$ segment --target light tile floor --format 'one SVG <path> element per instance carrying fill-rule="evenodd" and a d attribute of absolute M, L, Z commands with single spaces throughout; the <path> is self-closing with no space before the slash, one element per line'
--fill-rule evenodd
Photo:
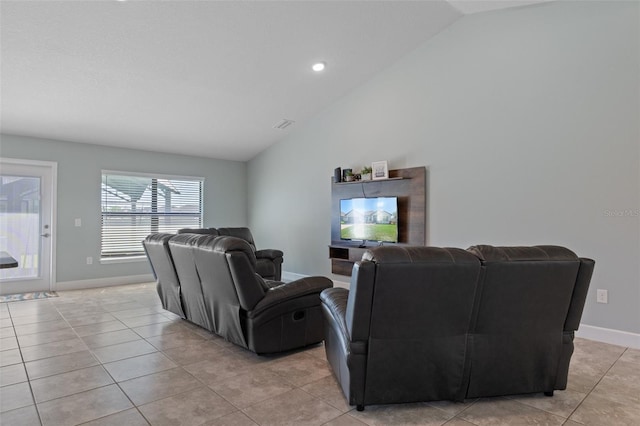
<path fill-rule="evenodd" d="M 322 345 L 277 356 L 256 356 L 162 310 L 153 283 L 87 290 L 60 292 L 58 298 L 0 304 L 0 424 L 9 426 L 32 425 L 196 425 L 437 425 L 460 426 L 479 425 L 640 425 L 640 351 L 576 338 L 576 349 L 572 359 L 568 389 L 548 398 L 540 394 L 471 400 L 464 403 L 440 402 L 377 406 L 368 406 L 364 412 L 358 412 L 347 404 L 328 366 Z"/>

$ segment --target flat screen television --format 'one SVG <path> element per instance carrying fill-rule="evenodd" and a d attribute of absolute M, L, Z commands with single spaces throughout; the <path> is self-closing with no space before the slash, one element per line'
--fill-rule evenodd
<path fill-rule="evenodd" d="M 340 238 L 344 240 L 362 240 L 364 245 L 365 241 L 388 242 L 398 242 L 398 202 L 397 197 L 368 197 L 362 198 L 340 199 Z"/>

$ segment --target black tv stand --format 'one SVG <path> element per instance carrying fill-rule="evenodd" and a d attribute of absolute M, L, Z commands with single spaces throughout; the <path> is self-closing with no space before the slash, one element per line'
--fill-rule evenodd
<path fill-rule="evenodd" d="M 341 275 L 350 276 L 355 262 L 361 260 L 362 256 L 367 249 L 367 247 L 362 247 L 353 244 L 341 243 L 337 242 L 329 246 L 330 257 L 331 259 L 332 273 Z"/>

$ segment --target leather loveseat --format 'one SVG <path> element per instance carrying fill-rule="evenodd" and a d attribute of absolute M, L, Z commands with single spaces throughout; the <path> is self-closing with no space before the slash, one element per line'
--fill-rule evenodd
<path fill-rule="evenodd" d="M 227 236 L 191 233 L 174 234 L 151 234 L 142 242 L 157 280 L 157 289 L 164 308 L 238 345 L 260 354 L 279 352 L 318 343 L 323 340 L 323 322 L 319 296 L 322 290 L 332 287 L 331 279 L 318 276 L 308 277 L 287 283 L 263 279 L 256 271 L 256 260 L 253 248 L 243 239 Z"/>
<path fill-rule="evenodd" d="M 257 249 L 253 236 L 249 228 L 245 227 L 226 227 L 224 228 L 198 228 L 196 229 L 186 228 L 178 230 L 178 234 L 187 233 L 216 235 L 229 236 L 240 238 L 248 242 L 253 251 L 256 258 L 256 272 L 263 278 L 267 280 L 273 280 L 277 281 L 281 280 L 281 271 L 283 260 L 283 251 L 275 249 Z"/>
<path fill-rule="evenodd" d="M 354 265 L 350 289 L 334 288 L 323 291 L 321 295 L 325 324 L 325 347 L 328 360 L 349 403 L 362 410 L 365 405 L 438 400 L 462 401 L 469 398 L 540 392 L 550 396 L 555 389 L 566 389 L 569 363 L 573 350 L 574 331 L 578 328 L 594 264 L 593 260 L 577 257 L 571 250 L 556 246 L 516 247 L 474 246 L 467 250 L 451 248 L 385 246 L 366 251 L 361 261 Z"/>
<path fill-rule="evenodd" d="M 227 236 L 231 236 L 243 239 L 247 242 L 254 252 L 256 259 L 256 272 L 265 279 L 278 281 L 281 280 L 281 269 L 283 261 L 283 251 L 276 249 L 257 249 L 253 236 L 249 228 L 245 227 L 226 227 L 217 229 L 220 235 Z"/>

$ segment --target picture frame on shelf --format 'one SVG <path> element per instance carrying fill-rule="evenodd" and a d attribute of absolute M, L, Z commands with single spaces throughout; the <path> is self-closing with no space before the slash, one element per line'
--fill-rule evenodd
<path fill-rule="evenodd" d="M 386 160 L 384 161 L 377 161 L 372 163 L 372 179 L 375 180 L 388 179 L 389 175 L 388 164 Z"/>

